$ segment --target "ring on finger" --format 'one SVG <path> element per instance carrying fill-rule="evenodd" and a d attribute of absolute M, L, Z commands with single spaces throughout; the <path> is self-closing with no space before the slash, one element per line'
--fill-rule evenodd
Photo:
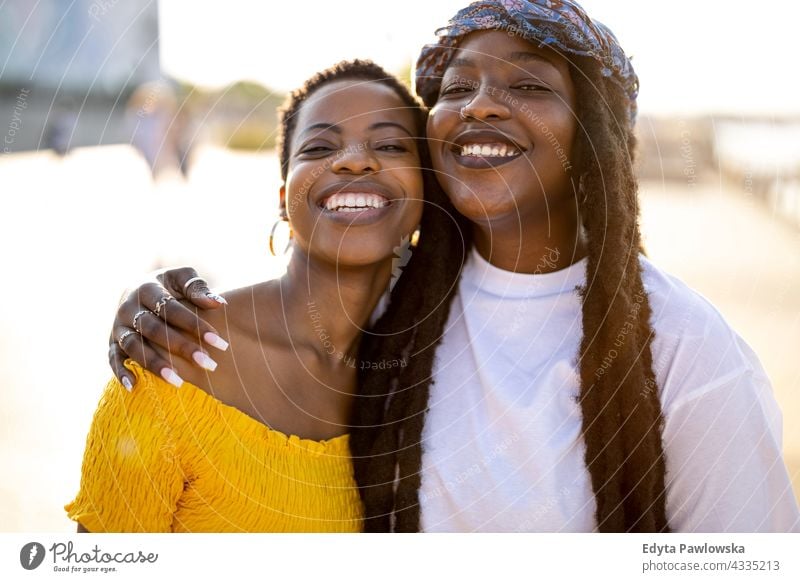
<path fill-rule="evenodd" d="M 136 313 L 133 317 L 132 326 L 134 330 L 138 333 L 142 333 L 138 326 L 138 321 L 141 316 L 145 314 L 150 312 L 151 311 L 144 309 L 146 310 L 141 310 Z"/>
<path fill-rule="evenodd" d="M 165 294 L 155 305 L 154 310 L 155 315 L 160 317 L 160 313 L 162 309 L 169 301 L 174 300 L 174 297 L 169 294 Z"/>
<path fill-rule="evenodd" d="M 118 337 L 117 342 L 121 349 L 125 349 L 123 345 L 123 342 L 127 337 L 136 333 L 134 330 L 127 329 L 126 331 L 125 331 Z"/>
<path fill-rule="evenodd" d="M 198 281 L 205 283 L 205 281 L 202 277 L 196 276 L 197 277 L 193 277 L 186 281 L 183 287 L 183 294 L 186 295 L 188 290 L 189 286 Z"/>

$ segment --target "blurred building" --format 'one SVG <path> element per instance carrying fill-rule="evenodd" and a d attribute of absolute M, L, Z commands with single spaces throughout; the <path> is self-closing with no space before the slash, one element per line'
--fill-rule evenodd
<path fill-rule="evenodd" d="M 800 229 L 800 121 L 790 118 L 779 118 L 707 116 L 691 118 L 642 118 L 637 125 L 638 148 L 637 157 L 637 170 L 640 178 L 684 186 L 689 190 L 703 182 L 713 181 L 732 186 L 731 191 L 750 197 L 768 210 L 776 218 Z"/>
<path fill-rule="evenodd" d="M 5 134 L 4 153 L 51 147 L 59 151 L 80 146 L 128 142 L 130 137 L 123 121 L 126 102 L 137 86 L 160 79 L 158 8 L 156 0 L 77 0 L 70 2 L 59 0 L 8 0 L 0 5 L 0 63 L 6 63 L 0 71 L 0 108 L 14 123 L 10 132 L 0 125 L 0 132 Z"/>
<path fill-rule="evenodd" d="M 748 195 L 764 203 L 777 219 L 787 221 L 795 227 L 800 227 L 800 122 L 796 121 L 734 119 L 717 122 L 715 126 L 715 150 L 720 172 L 724 177 L 733 182 Z"/>
<path fill-rule="evenodd" d="M 714 159 L 714 151 L 712 119 L 702 117 L 653 117 L 643 116 L 637 122 L 636 131 L 638 140 L 636 158 L 637 173 L 641 179 L 679 183 L 692 187 L 708 178 L 713 173 Z"/>

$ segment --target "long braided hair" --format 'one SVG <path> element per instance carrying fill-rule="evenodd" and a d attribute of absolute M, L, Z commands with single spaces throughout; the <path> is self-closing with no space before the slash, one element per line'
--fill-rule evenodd
<path fill-rule="evenodd" d="M 629 109 L 620 87 L 603 75 L 594 60 L 572 56 L 571 71 L 578 98 L 574 175 L 579 176 L 578 204 L 588 245 L 586 284 L 581 290 L 583 331 L 578 358 L 583 437 L 586 447 L 586 462 L 596 500 L 596 527 L 603 532 L 668 532 L 665 508 L 665 468 L 662 445 L 663 418 L 652 362 L 651 348 L 654 333 L 650 323 L 651 308 L 641 278 L 637 185 L 633 168 L 634 135 L 629 123 Z M 381 336 L 362 342 L 362 359 L 380 361 L 403 355 L 406 367 L 364 372 L 360 380 L 360 397 L 355 409 L 351 443 L 356 473 L 366 513 L 366 531 L 418 531 L 420 526 L 419 490 L 421 478 L 422 435 L 436 348 L 443 334 L 460 269 L 471 244 L 468 227 L 459 219 L 440 222 L 434 233 L 423 223 L 422 240 L 392 294 L 392 303 L 372 331 Z M 427 96 L 426 105 L 433 106 L 437 96 Z"/>
<path fill-rule="evenodd" d="M 599 531 L 651 532 L 668 530 L 665 508 L 665 467 L 662 443 L 663 419 L 652 359 L 653 330 L 650 324 L 651 308 L 643 283 L 639 255 L 642 249 L 639 225 L 638 187 L 633 168 L 634 136 L 619 86 L 607 80 L 589 60 L 575 58 L 573 79 L 579 99 L 577 116 L 582 126 L 578 133 L 576 165 L 580 170 L 581 184 L 579 205 L 588 245 L 587 278 L 581 294 L 583 300 L 582 319 L 583 334 L 579 355 L 581 386 L 579 396 L 582 414 L 582 430 L 586 448 L 586 459 L 597 504 L 596 516 Z"/>

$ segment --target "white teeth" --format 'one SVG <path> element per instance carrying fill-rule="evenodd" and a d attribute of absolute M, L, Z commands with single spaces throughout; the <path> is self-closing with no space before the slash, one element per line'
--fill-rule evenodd
<path fill-rule="evenodd" d="M 495 144 L 466 144 L 461 147 L 461 156 L 490 157 L 514 157 L 522 153 L 512 146 L 500 143 Z"/>
<path fill-rule="evenodd" d="M 325 203 L 326 210 L 341 212 L 359 212 L 371 208 L 379 208 L 388 205 L 389 201 L 382 196 L 376 194 L 366 193 L 348 193 L 344 194 L 336 194 L 328 198 Z"/>

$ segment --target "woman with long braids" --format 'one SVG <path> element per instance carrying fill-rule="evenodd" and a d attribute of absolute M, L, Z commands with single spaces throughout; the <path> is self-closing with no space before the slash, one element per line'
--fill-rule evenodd
<path fill-rule="evenodd" d="M 368 363 L 403 357 L 407 367 L 362 370 L 350 444 L 369 531 L 578 531 L 625 532 L 710 531 L 799 531 L 800 519 L 781 454 L 781 422 L 768 380 L 754 353 L 706 300 L 655 266 L 642 255 L 636 178 L 632 169 L 638 79 L 614 36 L 570 0 L 498 0 L 472 3 L 439 32 L 439 42 L 423 49 L 417 67 L 416 91 L 430 109 L 427 133 L 433 168 L 446 195 L 465 220 L 442 224 L 434 245 L 424 228 L 420 243 L 394 289 L 387 309 L 361 344 L 360 358 Z M 133 313 L 157 301 L 166 291 L 148 285 L 133 293 L 117 314 L 115 335 L 127 326 Z M 179 354 L 201 348 L 187 335 L 167 345 L 167 325 L 157 325 L 145 339 Z M 202 335 L 214 329 L 194 316 L 164 322 Z M 162 282 L 176 293 L 196 274 L 191 269 L 168 273 Z M 212 307 L 202 282 L 193 283 L 185 295 L 199 307 Z M 119 376 L 124 353 L 112 345 L 112 365 Z"/>
<path fill-rule="evenodd" d="M 395 249 L 421 225 L 434 232 L 438 222 L 450 221 L 449 203 L 435 186 L 423 211 L 423 170 L 427 166 L 424 111 L 403 84 L 373 63 L 353 60 L 319 73 L 291 95 L 281 119 L 281 213 L 292 229 L 294 249 L 285 276 L 217 295 L 226 307 L 212 316 L 211 321 L 226 328 L 230 343 L 213 376 L 205 374 L 218 366 L 207 355 L 195 358 L 206 370 L 187 370 L 187 386 L 178 391 L 170 383 L 183 384 L 174 371 L 162 369 L 153 373 L 131 363 L 127 371 L 137 379 L 137 391 L 125 391 L 125 382 L 110 381 L 97 410 L 87 442 L 79 494 L 66 510 L 84 532 L 224 532 L 361 531 L 362 508 L 353 475 L 347 432 L 358 372 L 354 364 L 362 331 L 392 277 Z M 145 331 L 161 313 L 172 311 L 171 301 L 164 297 L 160 304 L 133 316 L 133 328 Z M 135 343 L 135 330 L 119 335 L 120 345 Z"/>

